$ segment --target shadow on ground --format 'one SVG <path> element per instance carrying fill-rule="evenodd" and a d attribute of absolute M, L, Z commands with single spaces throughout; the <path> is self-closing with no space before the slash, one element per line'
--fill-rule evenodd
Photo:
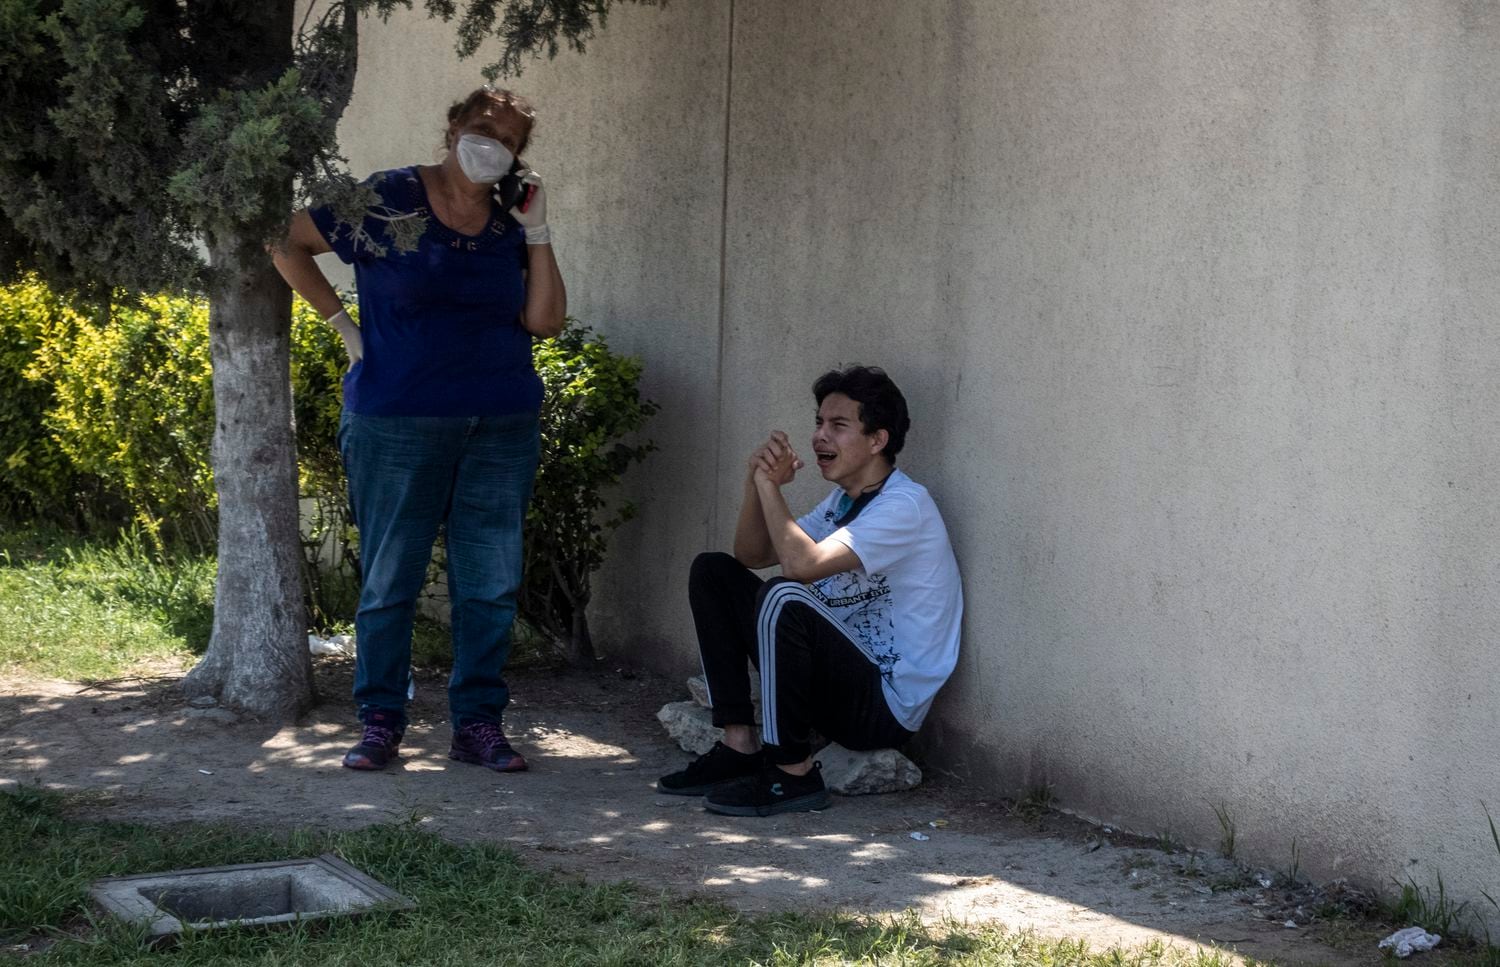
<path fill-rule="evenodd" d="M 1175 872 L 1167 854 L 1137 845 L 1099 843 L 1096 832 L 1066 819 L 1027 821 L 940 775 L 911 794 L 836 799 L 828 811 L 760 819 L 722 817 L 703 811 L 699 800 L 656 794 L 652 782 L 688 759 L 664 736 L 653 715 L 663 702 L 681 698 L 681 685 L 649 676 L 528 670 L 514 673 L 507 729 L 533 765 L 529 773 L 500 775 L 446 759 L 448 730 L 442 679 L 422 677 L 400 765 L 382 774 L 342 770 L 338 758 L 356 737 L 346 700 L 351 667 L 344 660 L 324 659 L 317 668 L 325 703 L 296 725 L 282 728 L 237 720 L 225 710 L 189 708 L 168 679 L 95 684 L 13 681 L 0 686 L 0 780 L 94 794 L 103 817 L 153 822 L 232 821 L 273 827 L 362 825 L 417 817 L 447 838 L 505 843 L 540 864 L 600 881 L 629 880 L 650 888 L 705 894 L 749 912 L 819 908 L 875 913 L 915 909 L 928 919 L 988 920 L 1050 936 L 1084 937 L 1097 947 L 1162 939 L 1183 946 L 1209 943 L 1284 963 L 1361 964 L 1379 960 L 1362 934 L 1357 954 L 1326 946 L 1316 932 L 1265 920 L 1266 899 L 1251 888 L 1219 889 Z"/>

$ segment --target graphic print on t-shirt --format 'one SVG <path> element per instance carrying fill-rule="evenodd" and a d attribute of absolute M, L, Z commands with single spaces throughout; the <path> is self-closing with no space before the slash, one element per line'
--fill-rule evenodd
<path fill-rule="evenodd" d="M 884 575 L 869 575 L 860 571 L 846 571 L 823 578 L 810 586 L 812 593 L 839 616 L 846 628 L 856 636 L 887 682 L 891 680 L 895 664 L 901 659 L 896 649 L 889 582 Z"/>
<path fill-rule="evenodd" d="M 858 511 L 841 488 L 835 487 L 796 523 L 815 544 L 834 538 L 860 558 L 860 566 L 807 585 L 881 674 L 887 703 L 899 722 L 912 732 L 919 728 L 936 694 L 956 664 L 963 606 L 960 576 L 942 519 L 928 492 L 898 469 L 892 471 L 884 486 Z"/>

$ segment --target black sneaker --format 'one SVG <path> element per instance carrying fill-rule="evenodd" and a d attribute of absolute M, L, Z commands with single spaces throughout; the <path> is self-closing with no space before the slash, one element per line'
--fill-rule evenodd
<path fill-rule="evenodd" d="M 347 752 L 341 762 L 344 767 L 360 770 L 382 770 L 399 754 L 399 746 L 404 734 L 395 717 L 385 713 L 373 712 L 365 716 L 362 740 Z"/>
<path fill-rule="evenodd" d="M 723 783 L 759 773 L 762 761 L 761 753 L 742 753 L 717 741 L 708 752 L 700 756 L 684 769 L 661 777 L 656 784 L 656 789 L 661 793 L 686 796 L 701 796 Z"/>
<path fill-rule="evenodd" d="M 727 815 L 768 816 L 786 812 L 819 810 L 829 806 L 829 796 L 821 775 L 821 764 L 815 762 L 812 769 L 804 776 L 791 775 L 768 761 L 764 768 L 755 775 L 736 780 L 718 787 L 706 796 L 704 804 L 709 811 Z"/>

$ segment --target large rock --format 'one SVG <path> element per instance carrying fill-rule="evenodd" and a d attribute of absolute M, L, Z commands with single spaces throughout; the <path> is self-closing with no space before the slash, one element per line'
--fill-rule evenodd
<path fill-rule="evenodd" d="M 831 742 L 813 757 L 821 763 L 824 781 L 832 791 L 848 796 L 903 791 L 915 788 L 922 780 L 921 770 L 906 757 L 894 749 L 884 749 L 868 751 L 851 751 Z"/>
<path fill-rule="evenodd" d="M 847 796 L 902 791 L 914 788 L 921 782 L 922 776 L 919 768 L 896 750 L 886 749 L 862 752 L 851 751 L 836 744 L 828 744 L 813 757 L 821 763 L 825 782 L 832 791 Z M 711 712 L 693 701 L 667 703 L 656 715 L 671 737 L 685 751 L 695 755 L 703 754 L 722 738 L 722 730 L 712 725 Z"/>
<path fill-rule="evenodd" d="M 711 711 L 692 701 L 666 703 L 657 713 L 657 717 L 673 740 L 685 751 L 698 755 L 705 753 L 723 736 L 722 730 L 712 725 Z"/>

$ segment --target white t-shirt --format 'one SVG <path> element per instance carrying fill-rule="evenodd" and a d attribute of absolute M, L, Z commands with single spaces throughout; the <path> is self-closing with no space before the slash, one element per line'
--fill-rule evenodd
<path fill-rule="evenodd" d="M 919 728 L 935 696 L 955 667 L 960 637 L 962 594 L 959 570 L 940 513 L 926 489 L 898 469 L 893 471 L 882 489 L 846 527 L 836 527 L 843 490 L 838 488 L 797 522 L 816 543 L 830 537 L 853 550 L 863 566 L 823 578 L 809 586 L 812 593 L 839 617 L 861 649 L 881 670 L 886 701 L 896 719 L 911 732 Z"/>

